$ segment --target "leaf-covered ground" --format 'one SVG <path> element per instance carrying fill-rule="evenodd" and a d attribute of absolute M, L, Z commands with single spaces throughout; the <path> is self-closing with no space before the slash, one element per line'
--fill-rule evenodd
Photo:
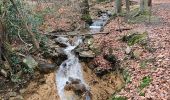
<path fill-rule="evenodd" d="M 130 75 L 130 78 L 125 86 L 117 95 L 119 96 L 123 96 L 128 98 L 128 100 L 170 100 L 170 46 L 170 1 L 168 0 L 153 0 L 153 4 L 152 13 L 155 16 L 159 18 L 159 21 L 151 21 L 151 23 L 145 22 L 146 23 L 131 24 L 123 23 L 120 25 L 126 27 L 130 27 L 133 29 L 129 31 L 117 32 L 113 30 L 118 29 L 117 21 L 116 20 L 112 20 L 106 27 L 104 31 L 108 31 L 112 32 L 108 35 L 104 36 L 96 36 L 97 43 L 101 45 L 103 42 L 106 47 L 110 48 L 110 46 L 113 50 L 113 53 L 120 59 L 122 63 L 122 67 L 127 70 Z M 131 48 L 136 57 L 135 59 L 125 58 L 129 56 L 130 55 L 125 55 L 125 50 L 127 46 L 127 44 L 120 41 L 120 38 L 132 31 L 143 32 L 147 31 L 148 33 L 148 42 L 146 47 L 138 44 L 131 46 Z M 127 77 L 129 76 L 124 76 Z"/>

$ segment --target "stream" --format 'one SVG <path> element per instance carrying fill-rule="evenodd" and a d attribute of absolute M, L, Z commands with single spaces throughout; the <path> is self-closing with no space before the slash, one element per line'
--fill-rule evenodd
<path fill-rule="evenodd" d="M 88 90 L 88 86 L 85 82 L 83 76 L 81 65 L 79 62 L 79 60 L 77 56 L 75 55 L 74 50 L 79 44 L 83 43 L 82 39 L 81 37 L 77 37 L 76 41 L 71 45 L 71 43 L 69 43 L 69 39 L 64 37 L 59 37 L 55 39 L 68 47 L 64 48 L 64 52 L 67 56 L 67 60 L 66 60 L 63 62 L 62 63 L 59 67 L 59 69 L 56 74 L 56 83 L 59 96 L 61 100 L 75 100 L 74 95 L 73 97 L 69 97 L 69 99 L 68 99 L 64 89 L 66 85 L 67 82 L 69 82 L 69 78 L 77 79 L 81 80 L 81 83 L 85 85 Z M 94 33 L 95 32 L 99 32 L 102 27 L 105 24 L 109 17 L 108 16 L 106 13 L 104 13 L 98 18 L 100 19 L 94 20 L 94 21 L 90 27 L 90 31 Z M 90 97 L 87 95 L 85 100 L 90 100 Z"/>
<path fill-rule="evenodd" d="M 107 13 L 102 13 L 98 19 L 93 20 L 93 22 L 90 26 L 90 31 L 93 33 L 102 31 L 101 30 L 101 29 L 106 23 L 109 18 L 109 14 Z"/>
<path fill-rule="evenodd" d="M 74 54 L 73 49 L 75 49 L 81 42 L 82 44 L 82 39 L 79 37 L 77 37 L 77 39 L 74 43 L 74 45 L 71 45 L 68 41 L 68 39 L 63 37 L 59 37 L 58 39 L 57 37 L 58 41 L 59 41 L 68 46 L 64 49 L 64 52 L 67 56 L 68 59 L 63 62 L 60 66 L 58 71 L 56 75 L 56 81 L 58 93 L 60 97 L 61 100 L 68 100 L 68 98 L 66 98 L 66 96 L 64 92 L 65 91 L 64 88 L 66 84 L 66 82 L 69 82 L 69 78 L 72 77 L 72 78 L 82 80 L 80 81 L 84 84 L 86 84 L 83 78 L 82 70 L 81 67 L 81 63 L 80 65 L 78 57 Z M 71 99 L 70 97 L 70 100 L 74 100 L 73 96 Z"/>

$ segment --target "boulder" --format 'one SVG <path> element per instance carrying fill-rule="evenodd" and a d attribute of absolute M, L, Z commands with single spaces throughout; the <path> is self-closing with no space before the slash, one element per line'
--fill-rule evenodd
<path fill-rule="evenodd" d="M 69 39 L 64 37 L 57 37 L 59 38 L 55 38 L 54 40 L 59 46 L 63 47 L 67 47 L 68 45 Z"/>
<path fill-rule="evenodd" d="M 3 69 L 1 69 L 0 72 L 0 74 L 4 76 L 5 77 L 9 76 L 8 75 L 8 73 Z"/>
<path fill-rule="evenodd" d="M 127 54 L 130 54 L 131 52 L 131 48 L 128 46 L 125 50 L 126 55 Z"/>
<path fill-rule="evenodd" d="M 80 79 L 69 77 L 69 80 L 71 84 L 78 84 L 82 81 Z"/>
<path fill-rule="evenodd" d="M 49 73 L 54 71 L 58 68 L 57 65 L 53 64 L 43 63 L 39 63 L 38 66 L 38 70 L 39 68 L 40 72 L 45 73 Z"/>

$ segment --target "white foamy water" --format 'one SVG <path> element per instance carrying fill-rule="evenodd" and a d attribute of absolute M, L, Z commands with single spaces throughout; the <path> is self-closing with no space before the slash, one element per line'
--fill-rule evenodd
<path fill-rule="evenodd" d="M 60 97 L 61 100 L 68 100 L 68 98 L 66 98 L 66 96 L 64 92 L 64 88 L 66 84 L 67 81 L 69 81 L 69 77 L 76 78 L 76 79 L 80 79 L 82 83 L 86 85 L 84 80 L 83 77 L 81 66 L 81 64 L 79 62 L 78 56 L 77 58 L 73 51 L 72 50 L 76 48 L 81 42 L 82 44 L 82 39 L 78 38 L 77 39 L 74 43 L 73 47 L 70 43 L 69 43 L 67 38 L 61 37 L 60 37 L 56 40 L 60 40 L 60 42 L 65 44 L 68 46 L 64 49 L 64 53 L 67 55 L 68 59 L 63 62 L 59 67 L 59 69 L 56 74 L 56 82 L 58 93 Z M 74 98 L 70 98 L 69 100 L 75 100 Z"/>
<path fill-rule="evenodd" d="M 92 33 L 99 32 L 100 32 L 101 29 L 105 24 L 109 17 L 106 13 L 103 13 L 99 18 L 99 19 L 93 21 L 93 22 L 90 26 L 90 30 Z"/>

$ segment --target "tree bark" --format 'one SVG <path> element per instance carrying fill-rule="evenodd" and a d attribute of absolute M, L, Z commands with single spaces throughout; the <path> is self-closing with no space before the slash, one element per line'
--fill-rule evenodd
<path fill-rule="evenodd" d="M 149 13 L 149 23 L 151 20 L 152 8 L 152 0 L 148 0 Z"/>
<path fill-rule="evenodd" d="M 130 1 L 129 0 L 125 0 L 126 2 L 126 13 L 129 13 L 130 11 Z"/>
<path fill-rule="evenodd" d="M 116 0 L 115 4 L 116 10 L 116 14 L 117 14 L 121 13 L 122 9 L 121 7 L 122 3 L 122 0 Z"/>
<path fill-rule="evenodd" d="M 144 5 L 144 3 L 145 5 L 144 0 L 140 0 L 140 10 L 139 8 L 140 13 L 143 13 L 144 11 L 144 7 L 145 9 Z"/>

